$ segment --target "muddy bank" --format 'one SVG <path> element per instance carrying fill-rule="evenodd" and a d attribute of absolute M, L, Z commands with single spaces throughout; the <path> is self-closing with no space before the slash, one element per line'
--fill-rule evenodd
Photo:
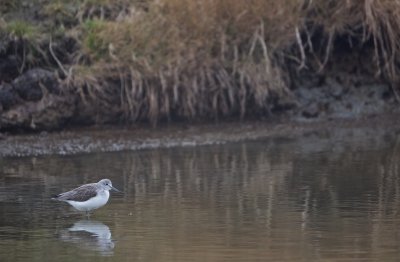
<path fill-rule="evenodd" d="M 16 1 L 12 4 L 0 7 L 2 18 L 0 22 L 0 132 L 15 134 L 23 132 L 60 131 L 74 128 L 107 125 L 127 125 L 148 123 L 152 126 L 193 121 L 212 122 L 259 120 L 270 122 L 274 119 L 291 122 L 327 121 L 333 119 L 353 119 L 399 112 L 399 44 L 399 3 L 388 1 L 301 1 L 291 0 L 287 2 L 257 0 L 251 5 L 241 2 L 211 1 L 202 3 L 182 1 L 117 1 L 96 1 L 57 2 L 45 0 Z"/>
<path fill-rule="evenodd" d="M 277 118 L 283 121 L 295 122 L 324 121 L 335 119 L 353 119 L 378 115 L 398 113 L 400 108 L 395 90 L 391 83 L 373 75 L 374 66 L 371 57 L 363 57 L 362 53 L 357 53 L 348 52 L 336 57 L 328 64 L 323 72 L 317 73 L 315 69 L 299 70 L 289 65 L 287 71 L 289 77 L 290 92 L 284 96 L 276 97 L 265 102 L 267 109 L 257 110 L 248 105 L 249 112 L 243 117 L 237 112 L 225 116 L 211 115 L 203 115 L 193 119 L 209 122 L 246 119 L 270 121 Z M 60 79 L 55 71 L 38 68 L 29 70 L 10 81 L 0 85 L 0 132 L 17 133 L 29 131 L 35 132 L 57 130 L 95 125 L 110 125 L 131 124 L 137 122 L 150 123 L 148 119 L 138 119 L 134 121 L 127 119 L 124 111 L 122 95 L 122 86 L 116 85 L 110 85 L 108 92 L 104 94 L 99 94 L 94 98 L 83 94 L 76 88 L 66 87 L 66 80 Z M 185 118 L 178 113 L 173 113 L 169 118 L 158 122 L 162 124 L 186 121 L 191 122 L 192 117 Z M 157 99 L 168 99 L 166 96 Z M 142 110 L 138 108 L 137 115 Z"/>
<path fill-rule="evenodd" d="M 400 134 L 400 119 L 398 115 L 391 116 L 362 118 L 355 120 L 342 120 L 301 123 L 287 123 L 277 122 L 273 123 L 257 122 L 251 122 L 216 124 L 211 125 L 199 124 L 189 126 L 183 125 L 164 126 L 153 130 L 147 126 L 138 126 L 130 128 L 121 128 L 117 129 L 110 127 L 83 129 L 49 133 L 45 132 L 31 135 L 3 135 L 0 139 L 0 157 L 31 156 L 36 156 L 53 154 L 60 155 L 122 151 L 127 150 L 136 150 L 156 148 L 166 148 L 180 146 L 194 146 L 209 145 L 248 140 L 276 138 L 288 139 L 301 138 L 310 140 L 309 145 L 317 144 L 322 147 L 326 142 L 349 140 L 360 141 L 360 147 L 368 139 L 373 142 L 375 138 L 387 135 L 391 136 Z"/>

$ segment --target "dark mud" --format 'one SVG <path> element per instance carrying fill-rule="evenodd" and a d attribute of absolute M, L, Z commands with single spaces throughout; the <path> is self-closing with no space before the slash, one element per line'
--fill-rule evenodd
<path fill-rule="evenodd" d="M 49 133 L 45 132 L 29 135 L 1 135 L 0 140 L 0 157 L 6 157 L 56 154 L 63 155 L 145 149 L 174 147 L 179 146 L 194 146 L 218 144 L 248 140 L 275 138 L 289 139 L 300 138 L 310 139 L 310 145 L 322 140 L 345 140 L 349 139 L 363 141 L 367 138 L 373 139 L 380 136 L 400 134 L 400 119 L 398 115 L 383 116 L 346 120 L 339 120 L 319 122 L 273 123 L 258 122 L 224 123 L 211 125 L 207 124 L 196 124 L 189 127 L 181 125 L 166 126 L 153 129 L 147 126 L 138 126 L 127 128 L 104 127 L 100 128 L 78 129 L 62 132 Z"/>

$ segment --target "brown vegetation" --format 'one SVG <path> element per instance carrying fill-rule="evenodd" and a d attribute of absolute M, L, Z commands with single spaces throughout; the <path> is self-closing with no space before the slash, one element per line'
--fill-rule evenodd
<path fill-rule="evenodd" d="M 314 1 L 282 0 L 253 0 L 249 1 L 215 0 L 194 1 L 190 0 L 96 0 L 54 1 L 36 0 L 42 8 L 40 13 L 44 18 L 40 30 L 47 40 L 38 41 L 37 37 L 28 37 L 39 31 L 11 19 L 4 20 L 0 26 L 0 31 L 7 36 L 25 40 L 24 45 L 34 42 L 39 52 L 32 52 L 32 59 L 37 58 L 43 64 L 56 67 L 65 79 L 65 86 L 80 94 L 84 105 L 98 108 L 98 112 L 113 110 L 119 121 L 132 122 L 143 120 L 155 123 L 161 120 L 230 117 L 244 117 L 251 114 L 268 115 L 278 105 L 289 106 L 294 102 L 291 95 L 291 72 L 305 70 L 318 74 L 326 68 L 332 56 L 340 55 L 344 48 L 348 52 L 367 48 L 376 77 L 383 77 L 391 82 L 395 92 L 398 81 L 398 69 L 400 34 L 400 2 L 388 0 L 318 0 Z M 8 13 L 21 8 L 18 0 L 14 0 L 15 4 L 8 4 L 2 12 Z M 75 41 L 74 48 L 64 49 L 68 41 Z M 21 69 L 25 63 L 25 57 L 21 62 Z"/>

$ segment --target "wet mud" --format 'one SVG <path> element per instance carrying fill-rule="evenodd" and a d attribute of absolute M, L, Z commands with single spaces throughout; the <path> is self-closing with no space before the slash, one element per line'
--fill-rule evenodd
<path fill-rule="evenodd" d="M 0 138 L 0 157 L 31 156 L 50 155 L 48 154 L 63 155 L 122 151 L 129 150 L 139 150 L 155 148 L 164 148 L 182 146 L 201 146 L 260 139 L 279 138 L 285 139 L 313 137 L 318 140 L 322 138 L 325 140 L 336 139 L 340 140 L 373 138 L 377 136 L 391 135 L 400 133 L 400 119 L 398 115 L 388 115 L 384 117 L 379 116 L 355 119 L 312 122 L 282 122 L 268 123 L 260 121 L 233 123 L 180 125 L 162 126 L 154 129 L 148 126 L 136 126 L 121 128 L 110 127 L 77 129 L 61 132 L 43 132 L 39 134 L 9 135 L 4 133 Z"/>

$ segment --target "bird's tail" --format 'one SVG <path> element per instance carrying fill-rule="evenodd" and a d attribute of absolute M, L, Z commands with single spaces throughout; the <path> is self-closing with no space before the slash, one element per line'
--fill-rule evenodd
<path fill-rule="evenodd" d="M 60 200 L 57 198 L 61 195 L 57 194 L 59 195 L 53 195 L 51 196 L 51 200 Z"/>

